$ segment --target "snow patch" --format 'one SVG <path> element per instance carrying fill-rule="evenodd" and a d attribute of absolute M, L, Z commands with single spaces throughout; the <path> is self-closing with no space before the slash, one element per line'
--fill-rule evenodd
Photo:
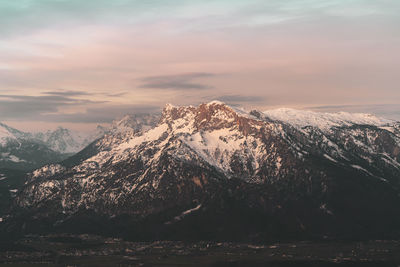
<path fill-rule="evenodd" d="M 144 134 L 133 138 L 127 142 L 120 145 L 117 149 L 118 150 L 122 151 L 131 148 L 133 148 L 145 142 L 149 142 L 157 140 L 161 137 L 164 132 L 168 130 L 168 125 L 164 123 L 148 131 Z"/>
<path fill-rule="evenodd" d="M 329 160 L 334 162 L 337 163 L 337 160 L 333 159 L 333 158 L 326 154 L 322 155 Z"/>
<path fill-rule="evenodd" d="M 174 218 L 173 222 L 175 222 L 182 220 L 184 217 L 200 209 L 203 206 L 200 204 L 195 207 L 191 209 L 187 210 L 183 212 L 179 215 L 175 217 Z M 171 224 L 172 222 L 173 221 L 169 221 L 169 222 L 164 223 L 166 224 Z"/>
<path fill-rule="evenodd" d="M 56 174 L 63 172 L 65 169 L 66 168 L 59 164 L 52 164 L 50 165 L 46 165 L 39 169 L 35 170 L 32 174 L 32 178 L 35 178 L 43 176 L 50 177 L 48 176 L 53 176 Z"/>
<path fill-rule="evenodd" d="M 374 175 L 372 174 L 368 171 L 362 167 L 358 165 L 352 165 L 350 166 L 356 169 L 361 170 L 367 173 L 372 176 Z"/>

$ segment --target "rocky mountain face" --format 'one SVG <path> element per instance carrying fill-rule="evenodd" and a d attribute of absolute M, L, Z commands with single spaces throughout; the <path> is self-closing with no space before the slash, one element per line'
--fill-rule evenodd
<path fill-rule="evenodd" d="M 326 114 L 306 114 L 301 110 L 287 116 L 287 110 L 267 112 L 237 110 L 220 102 L 216 101 L 196 107 L 175 107 L 167 104 L 158 125 L 127 131 L 112 131 L 64 162 L 45 166 L 33 172 L 16 199 L 15 216 L 2 225 L 8 231 L 40 232 L 45 231 L 90 232 L 123 236 L 134 239 L 187 239 L 262 240 L 278 238 L 385 238 L 399 236 L 400 210 L 400 138 L 398 124 L 363 114 L 347 117 L 343 114 L 331 117 Z"/>

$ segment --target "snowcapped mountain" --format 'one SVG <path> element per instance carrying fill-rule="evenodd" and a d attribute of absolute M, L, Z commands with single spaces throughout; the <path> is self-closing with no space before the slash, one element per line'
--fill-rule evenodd
<path fill-rule="evenodd" d="M 328 130 L 334 127 L 340 127 L 354 125 L 371 125 L 379 127 L 389 125 L 394 123 L 394 121 L 381 118 L 375 116 L 371 114 L 359 113 L 337 112 L 339 113 L 328 113 L 316 112 L 304 110 L 299 110 L 287 108 L 281 108 L 279 109 L 269 110 L 262 112 L 265 116 L 273 120 L 278 120 L 292 125 L 299 128 L 310 126 L 323 130 Z"/>
<path fill-rule="evenodd" d="M 392 121 L 369 114 L 340 112 L 338 113 L 323 113 L 308 111 L 289 109 L 279 109 L 262 112 L 263 118 L 284 122 L 294 127 L 300 131 L 316 145 L 320 154 L 332 161 L 342 164 L 350 164 L 352 167 L 370 174 L 374 173 L 379 178 L 385 180 L 388 171 L 396 173 L 400 166 L 399 162 L 400 154 L 399 147 L 400 141 L 399 122 Z"/>
<path fill-rule="evenodd" d="M 326 114 L 289 110 L 244 112 L 216 101 L 196 107 L 177 107 L 167 104 L 158 124 L 150 129 L 143 127 L 138 131 L 112 131 L 63 163 L 46 166 L 33 172 L 17 198 L 19 214 L 32 219 L 25 226 L 28 231 L 36 231 L 38 226 L 67 231 L 81 231 L 88 220 L 98 222 L 90 229 L 138 238 L 209 238 L 252 239 L 322 237 L 367 237 L 398 236 L 400 193 L 400 135 L 395 130 L 398 124 L 368 115 Z M 118 128 L 136 120 L 129 118 L 115 124 Z"/>
<path fill-rule="evenodd" d="M 27 136 L 27 134 L 22 132 L 18 130 L 8 126 L 2 123 L 0 123 L 0 145 L 3 146 L 8 142 L 17 140 L 21 138 L 26 138 Z"/>
<path fill-rule="evenodd" d="M 161 117 L 157 114 L 126 114 L 126 115 L 119 119 L 114 120 L 109 130 L 109 132 L 114 133 L 121 133 L 133 131 L 136 132 L 145 131 L 150 129 L 155 126 L 158 122 L 160 118 Z"/>
<path fill-rule="evenodd" d="M 54 151 L 41 142 L 33 138 L 32 134 L 23 132 L 8 126 L 4 124 L 0 123 L 0 168 L 23 169 L 30 169 L 39 167 L 45 164 L 56 162 L 62 160 L 63 158 L 59 153 Z"/>
<path fill-rule="evenodd" d="M 56 130 L 52 131 L 50 130 L 44 133 L 37 133 L 32 137 L 41 141 L 45 144 L 51 149 L 57 152 L 65 154 L 70 154 L 78 152 L 88 145 L 88 144 L 105 134 L 105 131 L 102 131 L 102 128 L 98 128 L 94 133 L 82 133 L 70 130 L 59 126 Z"/>

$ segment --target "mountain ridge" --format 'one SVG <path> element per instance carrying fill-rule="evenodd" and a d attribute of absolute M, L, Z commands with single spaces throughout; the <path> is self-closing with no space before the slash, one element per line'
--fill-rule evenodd
<path fill-rule="evenodd" d="M 62 229 L 70 231 L 82 231 L 81 220 L 101 218 L 98 231 L 144 238 L 168 238 L 173 233 L 178 237 L 191 236 L 197 238 L 205 231 L 218 238 L 247 239 L 262 239 L 274 236 L 290 236 L 294 238 L 316 237 L 395 236 L 399 234 L 395 224 L 400 221 L 399 203 L 400 175 L 399 136 L 395 133 L 373 125 L 354 124 L 331 128 L 327 131 L 312 127 L 299 128 L 287 123 L 269 118 L 256 111 L 247 112 L 239 111 L 220 102 L 212 102 L 198 106 L 176 107 L 167 104 L 158 124 L 148 130 L 110 133 L 91 144 L 85 153 L 72 157 L 69 164 L 51 165 L 35 171 L 16 198 L 18 214 L 34 219 L 30 222 L 29 231 L 37 231 L 37 225 L 45 222 L 49 230 Z M 107 228 L 107 224 L 118 225 L 119 230 Z M 233 228 L 226 219 L 238 221 Z"/>

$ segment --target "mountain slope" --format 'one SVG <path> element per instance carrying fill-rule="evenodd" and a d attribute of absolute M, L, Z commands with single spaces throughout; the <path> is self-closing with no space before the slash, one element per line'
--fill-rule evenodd
<path fill-rule="evenodd" d="M 282 121 L 255 110 L 249 113 L 236 110 L 220 102 L 212 102 L 195 107 L 175 107 L 167 104 L 158 125 L 149 130 L 110 133 L 92 144 L 77 156 L 63 164 L 46 166 L 33 172 L 29 180 L 16 199 L 18 212 L 24 218 L 31 218 L 28 222 L 24 221 L 26 231 L 63 231 L 80 232 L 91 231 L 128 236 L 132 238 L 191 238 L 244 239 L 261 240 L 274 238 L 355 237 L 374 237 L 395 236 L 399 234 L 397 226 L 400 221 L 399 198 L 399 135 L 375 125 L 361 125 L 356 122 L 338 124 L 327 129 L 307 125 L 299 127 L 288 121 Z M 90 229 L 83 227 L 88 220 L 98 222 Z"/>
<path fill-rule="evenodd" d="M 95 136 L 101 136 L 101 138 L 91 139 L 95 141 L 91 143 L 83 149 L 74 155 L 62 162 L 62 165 L 68 166 L 72 166 L 90 157 L 95 155 L 101 151 L 107 150 L 111 150 L 111 147 L 124 142 L 130 138 L 135 135 L 141 134 L 150 129 L 156 126 L 160 119 L 160 116 L 157 114 L 127 114 L 121 118 L 114 120 L 109 128 L 100 128 L 97 132 L 102 134 L 98 134 Z"/>

